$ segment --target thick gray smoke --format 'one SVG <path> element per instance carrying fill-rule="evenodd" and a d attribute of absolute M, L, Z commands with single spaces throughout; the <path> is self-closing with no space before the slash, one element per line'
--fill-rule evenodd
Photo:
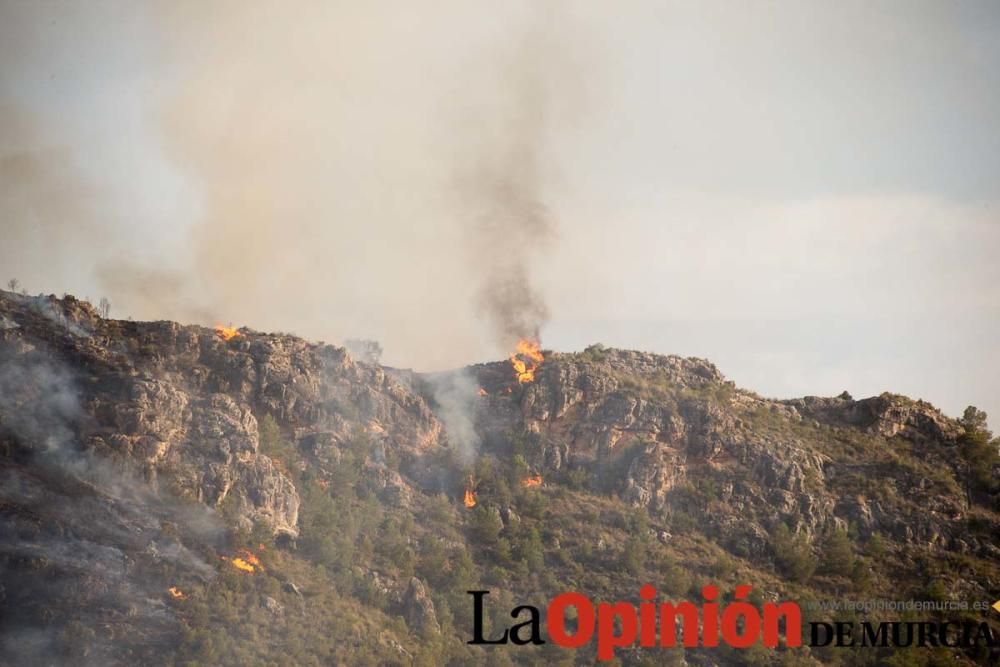
<path fill-rule="evenodd" d="M 572 50 L 571 22 L 554 10 L 525 3 L 486 10 L 447 0 L 432 8 L 385 3 L 309 3 L 290 11 L 285 5 L 232 3 L 206 13 L 199 4 L 159 3 L 132 8 L 95 4 L 60 14 L 46 4 L 15 3 L 0 9 L 0 65 L 12 75 L 0 77 L 0 208 L 4 235 L 0 263 L 29 290 L 111 298 L 114 316 L 244 325 L 336 342 L 359 337 L 382 342 L 387 363 L 433 371 L 506 354 L 518 337 L 537 336 L 547 311 L 536 268 L 555 232 L 546 198 L 552 170 L 547 149 L 554 107 L 563 122 L 575 112 L 565 54 Z M 80 112 L 69 125 L 37 111 L 61 108 L 69 80 Z M 129 104 L 107 105 L 124 88 Z"/>

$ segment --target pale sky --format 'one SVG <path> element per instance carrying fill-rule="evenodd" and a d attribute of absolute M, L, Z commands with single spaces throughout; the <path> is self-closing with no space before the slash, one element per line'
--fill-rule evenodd
<path fill-rule="evenodd" d="M 332 341 L 364 335 L 384 342 L 387 362 L 428 371 L 503 355 L 475 300 L 486 267 L 522 266 L 550 312 L 540 332 L 546 348 L 572 350 L 594 343 L 710 358 L 737 384 L 776 398 L 850 391 L 856 398 L 889 390 L 929 400 L 956 417 L 970 403 L 1000 416 L 1000 4 L 993 2 L 647 2 L 485 3 L 230 3 L 28 2 L 0 1 L 0 278 L 18 277 L 28 290 L 111 298 L 116 315 L 244 324 Z M 482 172 L 507 181 L 548 221 L 535 242 L 529 233 L 481 235 L 479 208 L 505 206 L 468 186 Z M 516 227 L 521 208 L 502 217 Z"/>

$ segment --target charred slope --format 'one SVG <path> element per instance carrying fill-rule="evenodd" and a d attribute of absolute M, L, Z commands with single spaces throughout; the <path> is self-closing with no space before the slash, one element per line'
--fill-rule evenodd
<path fill-rule="evenodd" d="M 0 295 L 0 497 L 4 526 L 1 543 L 3 654 L 15 664 L 82 659 L 98 664 L 144 663 L 177 647 L 184 620 L 168 590 L 182 572 L 191 586 L 208 584 L 241 542 L 234 534 L 263 536 L 290 545 L 299 534 L 301 495 L 296 483 L 302 465 L 321 478 L 338 465 L 345 443 L 368 434 L 372 448 L 366 463 L 387 499 L 402 491 L 402 477 L 379 462 L 391 451 L 399 465 L 432 470 L 414 463 L 439 446 L 441 427 L 427 406 L 378 367 L 355 364 L 342 348 L 310 344 L 289 335 L 266 335 L 244 330 L 227 341 L 211 329 L 167 323 L 102 320 L 90 305 L 72 298 L 30 297 L 4 293 Z M 261 452 L 258 416 L 280 425 L 301 455 L 284 459 Z"/>
<path fill-rule="evenodd" d="M 969 439 L 986 437 L 925 403 L 889 394 L 857 401 L 847 396 L 773 401 L 734 386 L 708 361 L 592 347 L 579 354 L 549 353 L 531 383 L 518 383 L 508 362 L 479 365 L 451 373 L 424 375 L 357 362 L 342 348 L 243 329 L 234 334 L 172 323 L 105 320 L 81 300 L 0 294 L 0 513 L 3 529 L 0 545 L 0 662 L 237 664 L 367 662 L 379 665 L 593 660 L 593 653 L 519 647 L 485 654 L 465 644 L 471 625 L 467 588 L 486 587 L 504 602 L 535 602 L 572 587 L 601 599 L 634 599 L 640 584 L 653 580 L 668 597 L 692 597 L 701 583 L 753 583 L 763 597 L 824 598 L 852 597 L 994 599 L 1000 582 L 996 480 L 983 482 L 983 461 L 969 461 Z M 771 657 L 690 652 L 662 657 L 693 663 L 767 664 Z M 844 657 L 821 652 L 799 658 L 826 661 Z M 623 661 L 638 664 L 641 654 L 622 651 Z M 499 624 L 512 604 L 496 609 Z M 477 505 L 463 506 L 468 490 Z"/>

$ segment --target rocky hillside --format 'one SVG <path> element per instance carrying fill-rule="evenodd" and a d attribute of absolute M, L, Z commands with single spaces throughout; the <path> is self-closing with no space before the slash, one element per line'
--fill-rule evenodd
<path fill-rule="evenodd" d="M 752 583 L 759 598 L 995 600 L 1000 592 L 996 448 L 976 411 L 954 420 L 926 403 L 895 395 L 771 400 L 734 386 L 710 362 L 593 346 L 578 354 L 548 353 L 533 382 L 520 384 L 506 360 L 428 376 L 354 360 L 345 349 L 279 334 L 104 319 L 85 301 L 0 293 L 0 577 L 0 664 L 513 664 L 593 662 L 593 650 L 511 646 L 485 650 L 465 644 L 471 637 L 471 586 L 492 590 L 497 624 L 515 604 L 542 604 L 555 593 L 574 588 L 600 600 L 635 600 L 640 584 L 652 581 L 669 599 L 695 598 L 702 583 Z M 639 651 L 618 651 L 623 664 L 751 664 L 984 662 L 990 654 L 937 650 Z"/>
<path fill-rule="evenodd" d="M 654 517 L 687 511 L 736 555 L 761 557 L 768 551 L 768 527 L 778 520 L 811 539 L 832 529 L 854 528 L 862 538 L 878 533 L 902 543 L 953 550 L 999 560 L 1000 550 L 993 540 L 978 540 L 967 532 L 971 506 L 964 490 L 965 463 L 957 451 L 964 427 L 929 404 L 890 394 L 856 401 L 848 396 L 775 401 L 735 387 L 708 361 L 594 347 L 579 355 L 550 354 L 537 379 L 516 395 L 493 394 L 481 414 L 481 430 L 500 442 L 512 430 L 523 430 L 534 446 L 528 450 L 531 467 L 547 473 L 579 469 L 633 506 L 647 508 Z M 507 369 L 501 364 L 473 369 L 484 387 L 502 381 Z M 699 498 L 698 488 L 710 491 L 709 498 Z"/>

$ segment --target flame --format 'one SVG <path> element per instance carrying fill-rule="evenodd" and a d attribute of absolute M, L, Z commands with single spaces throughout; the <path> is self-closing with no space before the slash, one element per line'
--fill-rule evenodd
<path fill-rule="evenodd" d="M 181 590 L 174 586 L 167 589 L 171 597 L 175 599 L 186 599 L 187 596 Z"/>
<path fill-rule="evenodd" d="M 247 549 L 240 550 L 241 555 L 230 559 L 222 555 L 221 558 L 231 563 L 235 568 L 248 573 L 253 573 L 259 570 L 263 571 L 264 567 L 254 553 Z"/>
<path fill-rule="evenodd" d="M 253 565 L 241 558 L 237 557 L 238 558 L 233 558 L 230 562 L 236 568 L 246 572 L 251 573 L 255 572 L 255 568 Z"/>
<path fill-rule="evenodd" d="M 262 570 L 264 569 L 259 559 L 254 553 L 247 549 L 240 550 L 246 561 L 257 568 Z"/>
<path fill-rule="evenodd" d="M 483 388 L 479 388 L 478 392 L 479 396 L 488 396 L 488 392 Z"/>
<path fill-rule="evenodd" d="M 523 479 L 521 482 L 522 487 L 527 488 L 538 487 L 542 485 L 543 481 L 542 475 L 538 474 L 534 476 Z"/>
<path fill-rule="evenodd" d="M 225 341 L 228 341 L 233 338 L 240 335 L 236 327 L 227 327 L 220 324 L 215 327 L 216 334 Z"/>
<path fill-rule="evenodd" d="M 516 375 L 518 382 L 522 384 L 533 382 L 535 378 L 534 373 L 540 364 L 544 361 L 544 357 L 540 349 L 540 345 L 538 341 L 531 339 L 522 339 L 516 345 L 515 352 L 510 355 L 510 360 Z"/>
<path fill-rule="evenodd" d="M 463 504 L 468 508 L 473 508 L 477 503 L 476 494 L 473 489 L 474 485 L 474 481 L 471 475 L 468 479 L 468 483 L 464 492 Z"/>

